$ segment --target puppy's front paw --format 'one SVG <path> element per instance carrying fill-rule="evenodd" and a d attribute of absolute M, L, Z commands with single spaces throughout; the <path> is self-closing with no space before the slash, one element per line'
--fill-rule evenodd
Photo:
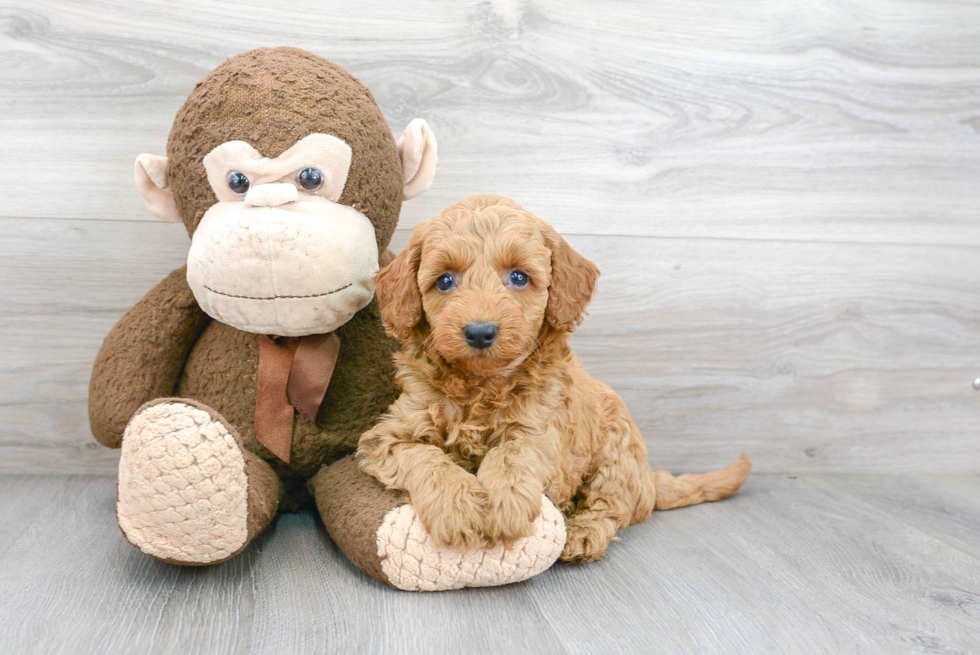
<path fill-rule="evenodd" d="M 460 477 L 439 489 L 438 494 L 424 498 L 411 498 L 422 523 L 438 547 L 451 547 L 462 552 L 488 546 L 484 533 L 487 519 L 487 495 L 481 484 L 472 475 L 466 474 L 466 477 Z"/>
<path fill-rule="evenodd" d="M 509 546 L 518 539 L 531 535 L 534 531 L 534 521 L 541 514 L 542 508 L 541 492 L 530 494 L 521 494 L 512 489 L 505 492 L 489 493 L 488 511 L 486 527 L 486 534 L 490 542 L 494 544 L 503 542 Z"/>

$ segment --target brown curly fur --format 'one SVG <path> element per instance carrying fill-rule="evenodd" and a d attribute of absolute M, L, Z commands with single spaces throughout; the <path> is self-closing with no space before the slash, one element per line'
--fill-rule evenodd
<path fill-rule="evenodd" d="M 592 561 L 601 558 L 618 530 L 647 519 L 652 511 L 724 498 L 739 490 L 751 467 L 746 456 L 720 472 L 675 477 L 649 467 L 645 444 L 624 403 L 609 387 L 590 378 L 571 353 L 566 340 L 583 317 L 599 273 L 595 266 L 571 248 L 550 226 L 504 197 L 476 196 L 451 206 L 441 216 L 418 225 L 406 250 L 378 274 L 376 281 L 383 321 L 389 333 L 405 341 L 396 358 L 401 395 L 381 423 L 361 437 L 357 454 L 360 467 L 390 488 L 405 490 L 435 541 L 463 550 L 513 541 L 530 533 L 544 493 L 566 513 L 568 540 L 561 557 L 565 560 Z M 462 327 L 473 321 L 492 321 L 498 325 L 498 338 L 490 348 L 477 351 L 466 344 Z M 506 283 L 513 268 L 527 272 L 531 282 L 522 290 Z M 459 281 L 454 289 L 442 293 L 433 284 L 447 270 Z"/>

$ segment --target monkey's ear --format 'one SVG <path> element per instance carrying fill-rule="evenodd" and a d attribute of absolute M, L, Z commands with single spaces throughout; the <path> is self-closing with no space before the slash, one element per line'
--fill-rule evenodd
<path fill-rule="evenodd" d="M 416 325 L 421 321 L 423 311 L 421 293 L 418 286 L 417 275 L 421 257 L 422 239 L 417 227 L 416 231 L 407 247 L 386 266 L 377 273 L 374 279 L 382 322 L 388 334 L 395 338 L 403 341 L 408 339 Z"/>
<path fill-rule="evenodd" d="M 545 231 L 545 238 L 552 255 L 552 277 L 546 311 L 546 319 L 556 329 L 567 332 L 573 332 L 585 316 L 585 310 L 593 295 L 599 274 L 598 268 L 591 262 L 571 248 L 567 242 L 549 225 Z"/>
<path fill-rule="evenodd" d="M 167 183 L 166 173 L 168 158 L 164 156 L 141 154 L 136 158 L 134 174 L 136 186 L 146 206 L 155 217 L 168 222 L 182 222 L 175 204 L 173 195 Z"/>
<path fill-rule="evenodd" d="M 437 159 L 437 146 L 435 136 L 424 119 L 416 118 L 411 121 L 396 144 L 402 165 L 404 177 L 403 199 L 408 200 L 414 198 L 427 190 L 431 184 L 434 176 Z"/>

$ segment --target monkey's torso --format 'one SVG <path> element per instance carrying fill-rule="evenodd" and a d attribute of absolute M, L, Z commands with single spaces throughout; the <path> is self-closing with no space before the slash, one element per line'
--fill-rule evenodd
<path fill-rule="evenodd" d="M 220 412 L 241 435 L 246 448 L 265 459 L 283 479 L 309 478 L 322 467 L 353 451 L 361 434 L 373 426 L 397 396 L 392 355 L 398 347 L 396 342 L 384 334 L 376 299 L 336 331 L 341 343 L 338 361 L 314 426 L 300 411 L 295 413 L 292 448 L 289 465 L 279 459 L 255 438 L 254 429 L 258 360 L 258 336 L 215 321 L 209 323 L 192 347 L 178 381 L 175 395 L 199 401 Z"/>

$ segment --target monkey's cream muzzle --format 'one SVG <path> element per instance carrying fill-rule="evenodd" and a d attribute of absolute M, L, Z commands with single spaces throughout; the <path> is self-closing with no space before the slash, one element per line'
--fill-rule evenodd
<path fill-rule="evenodd" d="M 209 181 L 219 200 L 204 215 L 194 233 L 188 257 L 187 280 L 200 306 L 211 317 L 244 331 L 283 336 L 302 336 L 333 331 L 369 303 L 374 293 L 372 278 L 379 268 L 375 229 L 369 219 L 352 207 L 338 204 L 350 165 L 350 147 L 330 135 L 315 134 L 307 137 L 275 159 L 264 158 L 248 144 L 240 141 L 224 143 L 203 158 Z M 310 168 L 319 170 L 324 184 L 312 191 L 299 190 L 295 182 L 297 172 Z M 236 193 L 227 182 L 232 172 L 246 176 L 250 187 L 243 193 Z"/>
<path fill-rule="evenodd" d="M 219 203 L 206 213 L 194 234 L 188 258 L 187 280 L 202 310 L 214 318 L 244 331 L 285 336 L 299 336 L 329 332 L 344 324 L 358 311 L 369 303 L 374 293 L 372 277 L 378 270 L 378 253 L 373 226 L 365 216 L 350 207 L 324 201 L 297 201 L 281 207 L 256 207 L 243 209 L 241 203 Z"/>

